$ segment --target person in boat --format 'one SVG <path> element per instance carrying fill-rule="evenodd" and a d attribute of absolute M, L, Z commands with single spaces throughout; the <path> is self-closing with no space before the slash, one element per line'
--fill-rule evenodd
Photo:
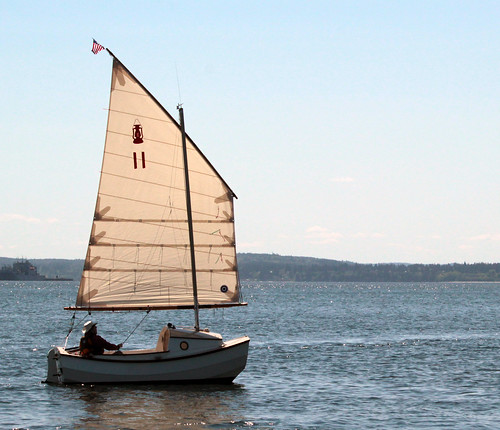
<path fill-rule="evenodd" d="M 97 334 L 96 322 L 90 321 L 86 322 L 82 331 L 83 335 L 80 341 L 80 354 L 84 357 L 88 357 L 91 355 L 100 355 L 104 353 L 104 350 L 118 350 L 124 345 L 121 343 L 116 345 L 109 342 Z"/>

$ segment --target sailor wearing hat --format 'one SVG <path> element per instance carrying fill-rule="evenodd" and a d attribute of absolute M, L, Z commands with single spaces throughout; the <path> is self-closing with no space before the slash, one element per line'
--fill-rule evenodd
<path fill-rule="evenodd" d="M 120 343 L 121 344 L 116 345 L 108 342 L 103 338 L 97 334 L 97 323 L 95 322 L 89 321 L 85 323 L 82 331 L 83 335 L 80 341 L 80 354 L 84 357 L 88 357 L 91 355 L 99 355 L 103 354 L 105 349 L 108 350 L 118 350 L 124 345 Z"/>

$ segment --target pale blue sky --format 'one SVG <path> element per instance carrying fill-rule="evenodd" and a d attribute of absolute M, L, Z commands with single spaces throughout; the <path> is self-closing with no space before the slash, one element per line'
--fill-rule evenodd
<path fill-rule="evenodd" d="M 175 117 L 177 103 L 184 103 L 187 131 L 239 197 L 235 207 L 238 252 L 260 252 L 366 262 L 450 263 L 451 262 L 500 262 L 500 184 L 498 164 L 500 157 L 500 3 L 484 1 L 171 1 L 11 2 L 0 2 L 2 65 L 0 69 L 2 102 L 1 116 L 2 186 L 0 190 L 0 256 L 38 258 L 84 258 L 95 201 L 104 140 L 112 59 L 104 52 L 95 56 L 90 52 L 92 38 L 110 49 Z"/>

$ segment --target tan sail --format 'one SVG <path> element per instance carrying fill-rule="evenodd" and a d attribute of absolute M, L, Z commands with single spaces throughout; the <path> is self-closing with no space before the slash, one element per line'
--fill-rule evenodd
<path fill-rule="evenodd" d="M 163 309 L 193 306 L 190 248 L 187 219 L 184 170 L 182 150 L 182 135 L 179 125 L 153 97 L 118 60 L 114 57 L 108 122 L 101 176 L 94 219 L 83 273 L 77 298 L 76 308 L 96 310 L 117 309 Z M 239 305 L 240 295 L 236 256 L 233 205 L 235 195 L 188 136 L 187 145 L 194 237 L 198 300 L 200 307 Z"/>

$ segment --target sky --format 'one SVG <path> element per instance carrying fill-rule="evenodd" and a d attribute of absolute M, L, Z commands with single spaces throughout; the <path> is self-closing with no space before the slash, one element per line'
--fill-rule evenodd
<path fill-rule="evenodd" d="M 467 263 L 500 261 L 500 49 L 500 3 L 492 1 L 211 1 L 119 1 L 0 2 L 2 66 L 0 70 L 1 116 L 0 257 L 84 259 L 95 204 L 106 126 L 112 61 L 108 53 L 91 54 L 92 38 L 111 50 L 176 118 L 178 103 L 183 103 L 187 131 L 239 198 L 235 202 L 237 251 L 302 256 L 368 263 Z"/>

